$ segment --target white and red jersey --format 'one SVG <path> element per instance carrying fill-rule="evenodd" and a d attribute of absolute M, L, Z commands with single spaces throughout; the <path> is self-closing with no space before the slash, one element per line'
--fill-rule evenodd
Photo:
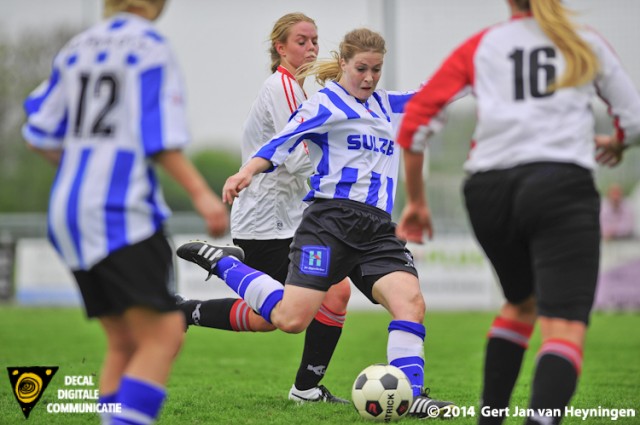
<path fill-rule="evenodd" d="M 407 106 L 397 141 L 404 148 L 419 152 L 425 148 L 429 135 L 436 129 L 433 120 L 445 105 L 469 87 L 477 100 L 477 123 L 465 169 L 470 172 L 507 168 L 521 164 L 542 161 L 569 162 L 591 169 L 595 168 L 594 121 L 591 103 L 596 94 L 607 103 L 620 138 L 626 143 L 640 142 L 640 96 L 610 46 L 596 32 L 585 29 L 580 34 L 592 48 L 599 60 L 600 69 L 594 81 L 584 85 L 548 92 L 547 87 L 563 75 L 566 63 L 560 51 L 543 32 L 532 16 L 513 17 L 510 21 L 490 27 L 471 37 L 452 53 L 428 82 Z"/>
<path fill-rule="evenodd" d="M 240 193 L 239 197 L 233 203 L 231 214 L 231 234 L 233 238 L 254 240 L 285 239 L 292 237 L 301 220 L 304 209 L 307 205 L 303 200 L 309 189 L 307 181 L 313 170 L 304 146 L 300 145 L 291 154 L 283 164 L 271 173 L 263 173 L 254 177 L 251 185 Z M 291 115 L 306 98 L 304 91 L 289 71 L 280 66 L 264 83 L 252 106 L 244 125 L 242 139 L 242 159 L 243 163 L 249 160 L 256 151 L 286 125 Z"/>

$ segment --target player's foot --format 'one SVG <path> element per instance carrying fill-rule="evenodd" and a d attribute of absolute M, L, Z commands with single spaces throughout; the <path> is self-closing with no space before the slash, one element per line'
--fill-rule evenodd
<path fill-rule="evenodd" d="M 419 396 L 415 397 L 411 407 L 406 415 L 422 419 L 437 418 L 446 419 L 451 418 L 450 411 L 455 407 L 454 403 L 447 401 L 440 401 L 429 397 L 430 388 L 424 388 Z"/>
<path fill-rule="evenodd" d="M 306 402 L 323 402 L 345 404 L 351 404 L 350 401 L 334 396 L 323 384 L 304 391 L 299 390 L 293 385 L 289 393 L 288 399 L 301 403 Z"/>
<path fill-rule="evenodd" d="M 185 318 L 185 332 L 187 331 L 189 326 L 193 324 L 199 325 L 200 315 L 200 310 L 201 301 L 197 300 L 193 300 L 186 298 L 179 294 L 174 294 L 175 301 L 178 307 L 182 312 Z"/>
<path fill-rule="evenodd" d="M 177 250 L 177 255 L 183 259 L 197 264 L 209 273 L 205 281 L 210 279 L 213 274 L 213 269 L 217 264 L 219 260 L 225 257 L 232 256 L 242 261 L 244 260 L 244 251 L 239 246 L 228 246 L 214 245 L 201 241 L 191 241 L 180 246 Z"/>

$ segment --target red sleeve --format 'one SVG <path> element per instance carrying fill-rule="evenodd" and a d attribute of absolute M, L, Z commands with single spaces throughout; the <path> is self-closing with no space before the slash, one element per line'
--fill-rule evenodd
<path fill-rule="evenodd" d="M 404 118 L 398 134 L 398 142 L 403 148 L 407 149 L 411 147 L 415 133 L 420 127 L 427 126 L 430 122 L 454 96 L 465 87 L 474 83 L 474 57 L 478 44 L 488 30 L 484 30 L 470 38 L 461 45 L 449 56 L 435 73 L 414 97 L 406 105 Z"/>

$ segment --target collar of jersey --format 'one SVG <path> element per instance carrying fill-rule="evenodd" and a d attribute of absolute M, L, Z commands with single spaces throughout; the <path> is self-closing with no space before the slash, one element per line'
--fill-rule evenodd
<path fill-rule="evenodd" d="M 293 74 L 287 69 L 281 65 L 279 65 L 276 70 L 284 74 L 290 78 L 295 80 L 295 78 Z"/>
<path fill-rule="evenodd" d="M 369 98 L 363 101 L 350 94 L 344 87 L 340 85 L 337 81 L 333 80 L 332 83 L 333 83 L 343 91 L 348 96 L 354 99 L 356 102 L 366 106 L 368 103 Z"/>
<path fill-rule="evenodd" d="M 511 20 L 516 20 L 533 17 L 533 13 L 531 11 L 527 11 L 529 12 L 526 12 L 515 14 L 511 16 Z"/>
<path fill-rule="evenodd" d="M 389 122 L 391 121 L 389 116 L 381 102 L 378 95 L 374 92 L 372 96 L 363 101 L 350 94 L 347 90 L 336 81 L 332 80 L 331 82 L 341 89 L 348 97 L 353 99 L 357 103 L 361 105 L 365 108 L 365 110 L 375 118 L 381 118 L 370 108 L 369 101 L 370 99 L 374 98 L 379 105 L 385 118 Z"/>

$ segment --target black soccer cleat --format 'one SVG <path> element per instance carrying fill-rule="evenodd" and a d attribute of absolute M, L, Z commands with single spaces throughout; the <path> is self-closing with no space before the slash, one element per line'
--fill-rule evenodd
<path fill-rule="evenodd" d="M 244 251 L 239 246 L 226 246 L 214 245 L 201 241 L 191 241 L 180 246 L 177 250 L 177 255 L 183 259 L 195 263 L 207 271 L 208 275 L 205 281 L 209 280 L 213 274 L 213 270 L 219 260 L 225 257 L 232 256 L 241 261 L 244 261 Z"/>
<path fill-rule="evenodd" d="M 351 402 L 345 399 L 333 395 L 323 384 L 304 391 L 299 390 L 293 385 L 289 393 L 288 398 L 299 403 L 310 402 L 322 402 L 342 404 L 351 404 Z"/>
<path fill-rule="evenodd" d="M 419 419 L 425 419 L 436 418 L 447 419 L 452 418 L 451 411 L 455 406 L 454 403 L 447 401 L 440 401 L 429 397 L 430 389 L 428 388 L 424 388 L 419 396 L 415 397 L 413 402 L 407 414 L 407 416 L 415 417 Z"/>

